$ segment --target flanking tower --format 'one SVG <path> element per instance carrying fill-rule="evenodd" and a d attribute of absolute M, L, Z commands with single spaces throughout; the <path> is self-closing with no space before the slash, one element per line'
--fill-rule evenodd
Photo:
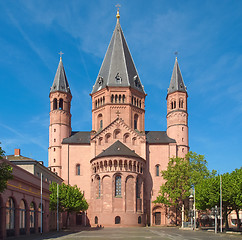
<path fill-rule="evenodd" d="M 178 63 L 177 58 L 176 58 L 170 83 L 166 99 L 167 99 L 167 135 L 171 138 L 175 139 L 177 143 L 177 151 L 176 155 L 179 157 L 184 157 L 189 150 L 188 137 L 188 123 L 187 100 L 188 95 L 185 84 L 184 83 Z"/>
<path fill-rule="evenodd" d="M 69 137 L 71 134 L 71 115 L 70 110 L 72 97 L 68 82 L 66 76 L 61 56 L 52 87 L 51 88 L 49 96 L 50 100 L 50 115 L 49 138 L 49 157 L 48 162 L 49 160 L 49 166 L 51 170 L 61 176 L 61 168 L 62 164 L 61 153 L 61 144 L 63 139 Z"/>

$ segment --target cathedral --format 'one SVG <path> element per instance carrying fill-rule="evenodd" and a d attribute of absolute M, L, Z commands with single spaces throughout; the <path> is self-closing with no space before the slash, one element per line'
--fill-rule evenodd
<path fill-rule="evenodd" d="M 90 95 L 92 103 L 92 131 L 72 131 L 71 120 L 71 104 L 72 96 L 61 57 L 49 95 L 50 103 L 50 115 L 48 161 L 50 169 L 63 179 L 67 184 L 76 185 L 84 192 L 85 197 L 89 204 L 89 208 L 86 213 L 86 220 L 92 226 L 100 225 L 105 226 L 135 226 L 156 225 L 172 225 L 171 209 L 152 203 L 158 195 L 160 187 L 164 182 L 159 171 L 165 170 L 171 157 L 184 157 L 189 150 L 188 139 L 188 133 L 187 92 L 176 57 L 170 82 L 166 97 L 167 105 L 167 131 L 150 131 L 145 129 L 145 99 L 147 95 L 140 79 L 123 33 L 120 23 L 119 10 L 116 17 L 117 22 L 110 42 L 92 90 Z"/>

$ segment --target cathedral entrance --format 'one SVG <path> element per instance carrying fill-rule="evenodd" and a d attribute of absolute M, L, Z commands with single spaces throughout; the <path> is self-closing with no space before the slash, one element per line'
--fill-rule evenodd
<path fill-rule="evenodd" d="M 161 225 L 161 212 L 155 212 L 154 215 L 155 225 Z"/>

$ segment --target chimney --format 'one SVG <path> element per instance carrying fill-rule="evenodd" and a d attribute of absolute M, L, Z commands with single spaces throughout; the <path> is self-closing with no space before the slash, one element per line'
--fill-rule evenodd
<path fill-rule="evenodd" d="M 20 149 L 15 149 L 14 152 L 14 156 L 20 156 Z"/>

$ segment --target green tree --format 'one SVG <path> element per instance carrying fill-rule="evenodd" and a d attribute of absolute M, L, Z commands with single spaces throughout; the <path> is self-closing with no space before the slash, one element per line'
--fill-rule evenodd
<path fill-rule="evenodd" d="M 159 194 L 157 198 L 154 202 L 176 207 L 176 209 L 180 208 L 184 201 L 189 198 L 190 193 L 190 189 L 195 187 L 201 180 L 211 175 L 211 174 L 207 168 L 207 163 L 203 155 L 198 155 L 190 151 L 185 158 L 181 158 L 177 157 L 175 158 L 171 158 L 168 164 L 167 169 L 161 172 L 163 179 L 167 181 L 160 188 Z"/>
<path fill-rule="evenodd" d="M 67 212 L 66 226 L 66 228 L 68 223 L 69 215 L 72 212 L 78 212 L 83 211 L 88 209 L 88 204 L 85 199 L 83 194 L 80 190 L 76 185 L 74 186 L 67 185 L 63 183 L 59 185 L 58 197 L 59 195 L 59 211 L 62 212 Z M 50 199 L 50 209 L 53 210 L 57 210 L 57 183 L 53 182 L 50 186 L 50 192 L 51 190 Z"/>
<path fill-rule="evenodd" d="M 228 229 L 228 216 L 234 209 L 237 216 L 237 227 L 239 230 L 240 226 L 239 212 L 242 208 L 242 169 L 236 169 L 231 173 L 226 173 L 222 175 L 222 190 L 223 218 L 225 221 L 225 228 Z M 210 209 L 216 205 L 219 206 L 220 204 L 220 176 L 214 175 L 208 178 L 201 181 L 196 187 L 196 205 L 197 209 L 203 210 Z"/>
<path fill-rule="evenodd" d="M 7 185 L 7 181 L 13 178 L 12 173 L 12 167 L 4 162 L 3 162 L 1 163 L 0 164 L 0 193 L 4 191 L 6 189 Z M 2 159 L 4 155 L 4 151 L 0 146 L 0 159 Z"/>

